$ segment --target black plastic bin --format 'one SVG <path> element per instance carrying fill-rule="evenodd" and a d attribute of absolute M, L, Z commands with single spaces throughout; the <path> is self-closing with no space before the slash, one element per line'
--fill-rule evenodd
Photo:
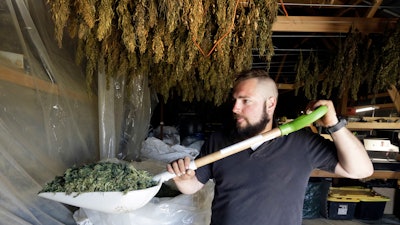
<path fill-rule="evenodd" d="M 327 199 L 326 212 L 324 216 L 325 217 L 329 219 L 338 220 L 350 220 L 354 218 L 356 206 L 359 201 L 357 198 L 345 197 L 328 197 Z"/>

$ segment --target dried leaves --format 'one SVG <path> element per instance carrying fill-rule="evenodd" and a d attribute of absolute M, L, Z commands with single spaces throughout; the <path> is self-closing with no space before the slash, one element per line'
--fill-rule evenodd
<path fill-rule="evenodd" d="M 320 92 L 318 92 L 317 88 L 321 79 L 316 79 L 315 75 L 319 69 L 317 64 L 311 65 L 310 63 L 315 55 L 310 55 L 309 59 L 303 60 L 303 54 L 300 55 L 297 67 L 296 87 L 304 86 L 305 94 L 307 98 L 314 99 L 317 94 L 321 94 L 329 98 L 334 89 L 338 89 L 338 95 L 341 96 L 349 92 L 350 96 L 353 100 L 357 100 L 359 90 L 362 85 L 366 85 L 369 93 L 377 94 L 381 91 L 386 91 L 391 85 L 400 86 L 400 44 L 400 23 L 397 23 L 397 28 L 394 30 L 389 30 L 385 33 L 381 35 L 363 35 L 356 30 L 351 30 L 344 39 L 338 46 L 338 51 L 331 60 L 322 74 L 323 80 Z"/>
<path fill-rule="evenodd" d="M 304 61 L 302 52 L 300 52 L 299 60 L 296 65 L 296 69 L 295 90 L 295 94 L 297 95 L 299 88 L 303 86 L 306 97 L 313 100 L 317 99 L 318 89 L 318 83 L 320 74 L 319 69 L 320 66 L 318 62 L 318 58 L 315 52 L 311 50 L 309 57 Z"/>
<path fill-rule="evenodd" d="M 84 165 L 79 167 L 73 167 L 66 170 L 62 176 L 56 176 L 54 180 L 46 184 L 44 188 L 39 192 L 64 192 L 67 194 L 89 192 L 107 192 L 116 191 L 125 193 L 130 191 L 148 188 L 156 185 L 156 182 L 152 180 L 152 178 L 148 172 L 141 170 L 137 170 L 131 165 L 127 163 L 102 162 Z"/>
<path fill-rule="evenodd" d="M 252 0 L 245 2 L 237 0 L 169 1 L 141 0 L 137 1 L 121 0 L 87 0 L 79 1 L 57 0 L 48 0 L 55 25 L 56 39 L 61 47 L 64 28 L 67 28 L 71 37 L 78 38 L 79 43 L 77 51 L 78 62 L 85 63 L 88 87 L 93 85 L 96 70 L 105 67 L 108 77 L 124 75 L 130 78 L 140 75 L 148 76 L 150 86 L 166 99 L 172 94 L 178 94 L 184 101 L 200 100 L 211 101 L 218 105 L 224 102 L 227 97 L 234 78 L 234 73 L 251 67 L 252 59 L 252 49 L 257 48 L 269 62 L 273 54 L 272 35 L 271 28 L 277 14 L 278 5 L 276 1 L 262 1 Z"/>
<path fill-rule="evenodd" d="M 51 11 L 53 20 L 55 24 L 55 35 L 59 46 L 62 46 L 62 41 L 64 28 L 67 26 L 67 21 L 69 20 L 70 16 L 70 5 L 72 4 L 70 0 L 48 0 L 48 4 L 51 4 Z"/>

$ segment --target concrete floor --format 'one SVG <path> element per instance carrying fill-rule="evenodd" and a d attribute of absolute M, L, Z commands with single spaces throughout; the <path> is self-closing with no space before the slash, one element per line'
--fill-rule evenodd
<path fill-rule="evenodd" d="M 303 221 L 303 225 L 400 225 L 400 219 L 396 217 L 393 215 L 384 215 L 382 219 L 378 220 L 371 221 L 365 220 L 355 220 L 357 219 L 349 220 L 331 220 L 323 218 L 309 219 L 304 219 Z"/>

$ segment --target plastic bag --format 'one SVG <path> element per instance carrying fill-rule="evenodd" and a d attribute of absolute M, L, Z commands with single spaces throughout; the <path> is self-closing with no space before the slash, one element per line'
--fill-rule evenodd
<path fill-rule="evenodd" d="M 326 201 L 328 190 L 329 190 L 330 182 L 318 179 L 314 180 L 310 180 L 307 187 L 304 199 L 303 212 L 303 218 L 306 219 L 318 218 L 322 215 L 320 214 L 322 207 L 322 202 Z"/>
<path fill-rule="evenodd" d="M 81 208 L 74 213 L 74 218 L 78 225 L 147 225 L 151 224 L 164 225 L 184 225 L 188 224 L 193 225 L 206 225 L 210 223 L 211 211 L 211 204 L 214 193 L 214 183 L 210 181 L 198 192 L 192 195 L 186 195 L 182 194 L 172 198 L 154 198 L 147 204 L 143 207 L 130 213 L 116 214 L 109 214 Z"/>
<path fill-rule="evenodd" d="M 199 150 L 179 145 L 174 145 L 170 146 L 163 141 L 157 138 L 153 137 L 148 137 L 143 143 L 141 151 L 141 154 L 144 158 L 157 160 L 168 163 L 174 160 L 188 156 L 193 159 L 199 154 Z"/>

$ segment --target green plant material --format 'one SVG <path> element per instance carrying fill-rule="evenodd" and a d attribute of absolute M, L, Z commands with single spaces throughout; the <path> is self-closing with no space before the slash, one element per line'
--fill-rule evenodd
<path fill-rule="evenodd" d="M 93 163 L 67 169 L 62 176 L 56 176 L 55 179 L 45 185 L 44 188 L 38 193 L 47 192 L 64 192 L 68 195 L 74 193 L 80 194 L 86 192 L 112 192 L 114 191 L 126 193 L 130 191 L 138 190 L 148 188 L 156 185 L 158 183 L 152 180 L 152 176 L 147 171 L 135 169 L 131 164 L 124 162 L 119 163 L 111 162 L 100 162 L 98 163 Z"/>
<path fill-rule="evenodd" d="M 50 10 L 52 14 L 52 18 L 54 22 L 55 26 L 55 38 L 60 48 L 62 46 L 63 32 L 68 22 L 70 13 L 71 6 L 73 3 L 69 0 L 48 0 L 47 2 L 50 6 Z"/>
<path fill-rule="evenodd" d="M 338 96 L 341 97 L 348 94 L 349 90 L 353 99 L 356 100 L 359 89 L 361 85 L 365 80 L 366 66 L 367 66 L 366 62 L 368 58 L 368 48 L 366 44 L 366 37 L 356 30 L 352 28 L 351 29 L 344 40 L 339 42 L 338 51 L 335 56 L 331 58 L 331 62 L 324 74 L 325 76 L 322 84 L 322 88 L 320 93 L 328 98 L 330 98 L 333 89 L 338 88 Z"/>
<path fill-rule="evenodd" d="M 396 29 L 389 30 L 382 34 L 369 36 L 363 35 L 356 30 L 351 30 L 348 34 L 343 42 L 339 42 L 338 52 L 331 60 L 326 72 L 320 93 L 328 98 L 330 97 L 334 88 L 339 88 L 338 93 L 340 97 L 344 94 L 350 94 L 353 100 L 357 100 L 360 87 L 365 84 L 367 88 L 368 93 L 376 94 L 382 91 L 385 91 L 393 85 L 398 86 L 400 83 L 400 47 L 398 44 L 400 41 L 400 24 L 398 21 Z M 371 100 L 373 104 L 375 99 Z"/>
<path fill-rule="evenodd" d="M 400 49 L 399 45 L 400 41 L 400 22 L 398 22 L 396 30 L 392 31 L 388 31 L 386 36 L 384 39 L 383 45 L 380 49 L 380 53 L 379 58 L 375 59 L 380 62 L 379 65 L 376 69 L 377 74 L 376 75 L 376 82 L 373 88 L 374 95 L 380 91 L 390 89 L 390 85 L 396 85 L 400 84 Z"/>
<path fill-rule="evenodd" d="M 112 26 L 112 20 L 114 17 L 113 1 L 111 0 L 103 0 L 100 2 L 99 11 L 98 21 L 97 38 L 100 42 L 101 41 L 106 37 L 111 34 Z"/>
<path fill-rule="evenodd" d="M 133 33 L 134 29 L 134 27 L 131 21 L 131 19 L 133 16 L 130 11 L 129 8 L 134 7 L 132 2 L 128 0 L 120 0 L 116 8 L 116 14 L 118 17 L 117 22 L 118 20 L 118 25 L 122 27 L 121 32 L 122 32 L 121 37 L 123 43 L 125 48 L 131 53 L 134 53 L 136 48 L 137 47 L 135 34 Z"/>
<path fill-rule="evenodd" d="M 296 73 L 295 81 L 294 85 L 295 89 L 295 96 L 297 96 L 300 88 L 303 84 L 303 83 L 306 78 L 307 73 L 307 69 L 308 65 L 305 64 L 302 51 L 300 51 L 298 61 L 295 67 Z"/>
<path fill-rule="evenodd" d="M 314 51 L 311 51 L 310 56 L 310 66 L 309 66 L 311 74 L 310 75 L 310 79 L 311 81 L 307 88 L 309 89 L 308 94 L 310 99 L 316 100 L 317 98 L 318 90 L 318 86 L 320 74 L 319 61 L 318 57 Z"/>
<path fill-rule="evenodd" d="M 379 58 L 380 50 L 377 48 L 373 46 L 372 46 L 368 49 L 370 49 L 368 52 L 366 61 L 367 65 L 366 67 L 367 67 L 365 74 L 365 80 L 367 85 L 367 89 L 370 90 L 372 90 L 372 88 L 375 82 L 375 77 L 376 71 L 375 71 L 377 67 L 379 62 L 375 59 Z"/>
<path fill-rule="evenodd" d="M 141 0 L 137 1 L 121 0 L 84 0 L 79 2 L 64 0 L 48 1 L 55 26 L 55 36 L 60 46 L 62 45 L 63 29 L 67 29 L 70 36 L 79 40 L 76 51 L 77 60 L 86 70 L 86 79 L 89 92 L 94 89 L 96 73 L 100 70 L 106 71 L 106 79 L 119 76 L 126 76 L 128 81 L 137 76 L 146 76 L 152 89 L 163 96 L 164 101 L 168 100 L 169 96 L 176 96 L 185 101 L 200 100 L 213 102 L 217 105 L 222 104 L 227 98 L 234 79 L 234 74 L 240 71 L 251 68 L 252 62 L 252 49 L 258 49 L 261 57 L 265 57 L 269 63 L 273 54 L 272 33 L 272 25 L 277 15 L 278 5 L 276 1 L 256 1 L 242 2 L 238 0 L 170 1 Z"/>
<path fill-rule="evenodd" d="M 368 57 L 369 45 L 368 47 L 369 40 L 367 37 L 363 37 L 360 33 L 358 33 L 357 44 L 356 42 L 357 48 L 357 49 L 354 57 L 352 69 L 353 68 L 352 76 L 348 76 L 352 78 L 348 80 L 348 84 L 351 98 L 354 100 L 358 100 L 358 92 L 360 88 L 361 85 L 365 82 L 367 78 L 368 68 Z"/>
<path fill-rule="evenodd" d="M 311 51 L 309 56 L 304 62 L 302 52 L 300 52 L 299 59 L 298 63 L 296 64 L 296 68 L 295 91 L 296 96 L 300 87 L 303 87 L 305 95 L 308 99 L 317 99 L 318 90 L 319 76 L 320 76 L 319 71 L 319 67 L 318 58 L 314 52 L 315 51 Z"/>
<path fill-rule="evenodd" d="M 78 14 L 82 16 L 83 20 L 85 23 L 89 28 L 90 29 L 94 28 L 96 19 L 96 0 L 81 0 L 79 1 L 75 1 L 74 3 L 76 7 L 74 8 L 76 9 Z"/>
<path fill-rule="evenodd" d="M 275 1 L 267 1 L 266 4 L 260 4 L 260 7 L 256 7 L 253 9 L 256 15 L 256 19 L 258 17 L 261 22 L 255 25 L 256 30 L 259 30 L 260 34 L 259 35 L 259 39 L 258 43 L 260 55 L 265 55 L 269 68 L 269 63 L 274 53 L 273 43 L 271 42 L 272 34 L 271 32 L 273 23 L 275 22 L 278 10 L 278 5 L 273 2 Z M 265 12 L 271 12 L 269 13 L 263 13 Z"/>

